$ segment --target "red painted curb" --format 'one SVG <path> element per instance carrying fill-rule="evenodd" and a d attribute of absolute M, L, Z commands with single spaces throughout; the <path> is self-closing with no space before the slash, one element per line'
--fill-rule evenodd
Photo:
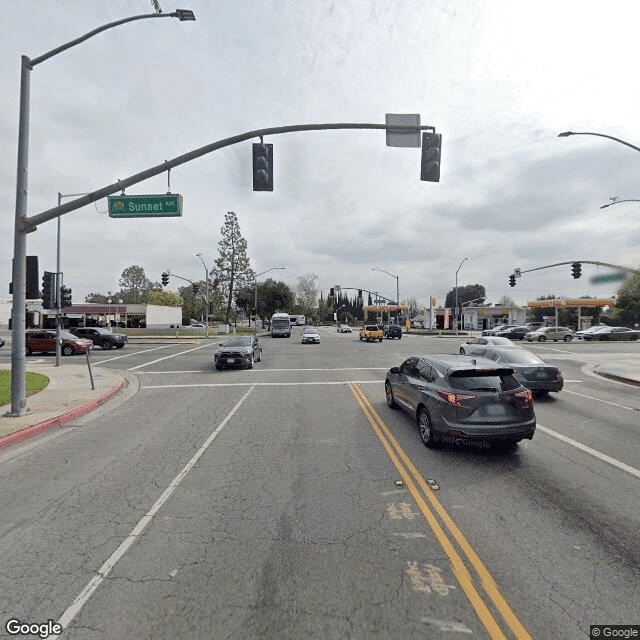
<path fill-rule="evenodd" d="M 119 382 L 113 390 L 106 394 L 92 401 L 85 405 L 72 410 L 66 413 L 25 428 L 8 435 L 0 438 L 0 449 L 23 441 L 54 427 L 60 426 L 94 410 L 106 402 L 123 389 L 125 385 L 125 380 Z"/>

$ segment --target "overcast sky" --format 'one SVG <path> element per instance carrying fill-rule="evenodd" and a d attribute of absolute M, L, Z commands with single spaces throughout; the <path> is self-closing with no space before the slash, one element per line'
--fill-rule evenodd
<path fill-rule="evenodd" d="M 395 298 L 396 279 L 370 269 L 375 266 L 399 276 L 401 300 L 415 296 L 422 305 L 433 295 L 440 304 L 453 285 L 460 261 L 458 284 L 484 284 L 489 302 L 508 295 L 520 304 L 544 294 L 609 296 L 613 286 L 590 284 L 590 276 L 610 270 L 585 264 L 581 280 L 572 279 L 568 265 L 525 274 L 512 289 L 507 281 L 514 268 L 529 269 L 562 261 L 591 260 L 637 267 L 640 241 L 640 202 L 599 209 L 613 196 L 640 200 L 640 153 L 618 143 L 593 136 L 556 137 L 565 130 L 606 133 L 640 146 L 640 87 L 637 78 L 639 6 L 637 0 L 494 0 L 350 0 L 344 3 L 330 0 L 180 0 L 178 6 L 195 10 L 197 22 L 181 22 L 170 18 L 138 21 L 111 29 L 36 66 L 32 72 L 28 213 L 33 216 L 57 204 L 57 195 L 92 191 L 211 142 L 257 128 L 304 123 L 355 122 L 384 123 L 385 113 L 418 113 L 443 136 L 441 182 L 420 182 L 420 149 L 386 148 L 384 131 L 339 131 L 291 133 L 264 139 L 274 144 L 275 191 L 252 192 L 250 140 L 203 157 L 171 171 L 171 190 L 185 197 L 181 219 L 111 220 L 104 201 L 63 216 L 62 270 L 77 302 L 90 292 L 116 291 L 122 269 L 138 263 L 155 282 L 166 268 L 193 280 L 205 277 L 198 251 L 212 265 L 226 211 L 236 211 L 255 272 L 283 265 L 287 270 L 268 273 L 294 287 L 300 274 L 315 272 L 325 293 L 333 285 L 370 289 Z M 23 0 L 3 3 L 0 45 L 0 182 L 0 298 L 7 297 L 13 251 L 20 55 L 34 58 L 107 22 L 154 11 L 150 0 Z M 55 270 L 56 224 L 53 220 L 28 236 L 27 254 L 40 256 L 40 270 Z M 167 192 L 166 173 L 126 190 L 130 194 Z M 172 0 L 158 0 L 165 13 L 176 10 Z M 167 290 L 176 290 L 180 283 L 173 278 Z"/>

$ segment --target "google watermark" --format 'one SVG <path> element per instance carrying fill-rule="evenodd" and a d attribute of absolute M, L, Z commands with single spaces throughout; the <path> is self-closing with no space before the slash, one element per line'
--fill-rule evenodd
<path fill-rule="evenodd" d="M 613 638 L 623 639 L 636 638 L 640 638 L 640 625 L 590 625 L 590 639 Z"/>
<path fill-rule="evenodd" d="M 12 618 L 6 622 L 5 627 L 6 631 L 12 636 L 21 636 L 36 635 L 44 640 L 45 639 L 61 633 L 63 629 L 62 625 L 49 618 L 46 623 L 36 623 L 22 622 L 16 618 Z"/>

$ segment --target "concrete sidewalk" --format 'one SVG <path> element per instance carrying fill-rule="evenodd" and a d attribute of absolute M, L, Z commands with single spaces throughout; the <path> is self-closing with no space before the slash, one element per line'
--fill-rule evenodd
<path fill-rule="evenodd" d="M 10 404 L 0 407 L 0 449 L 9 445 L 17 443 L 54 427 L 67 423 L 95 409 L 123 390 L 127 383 L 126 378 L 116 370 L 92 366 L 95 390 L 91 390 L 91 382 L 86 364 L 62 364 L 59 368 L 48 364 L 39 365 L 27 363 L 27 371 L 42 374 L 49 378 L 49 385 L 43 390 L 27 398 L 28 413 L 19 417 L 9 417 L 4 415 L 12 409 Z M 10 363 L 2 363 L 0 370 L 10 370 Z"/>

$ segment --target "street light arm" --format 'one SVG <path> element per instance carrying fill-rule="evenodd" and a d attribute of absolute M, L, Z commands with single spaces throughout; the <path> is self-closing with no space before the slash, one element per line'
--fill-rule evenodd
<path fill-rule="evenodd" d="M 382 269 L 376 268 L 371 268 L 371 270 L 375 270 L 383 272 L 391 276 L 391 277 L 398 278 L 398 275 L 396 275 Z"/>
<path fill-rule="evenodd" d="M 640 199 L 629 199 L 617 200 L 618 199 L 614 200 L 614 201 L 604 205 L 599 208 L 602 209 L 606 208 L 615 204 L 626 202 L 640 202 Z"/>
<path fill-rule="evenodd" d="M 72 47 L 77 45 L 106 30 L 126 23 L 143 19 L 153 18 L 174 17 L 178 17 L 178 14 L 176 12 L 169 14 L 161 13 L 156 13 L 139 15 L 126 18 L 103 25 L 93 30 L 42 55 L 29 61 L 31 69 L 38 64 Z"/>
<path fill-rule="evenodd" d="M 640 147 L 634 145 L 611 135 L 592 132 L 574 132 L 569 131 L 558 134 L 558 137 L 568 137 L 574 135 L 588 135 L 607 138 L 629 147 L 637 151 L 640 151 Z"/>

